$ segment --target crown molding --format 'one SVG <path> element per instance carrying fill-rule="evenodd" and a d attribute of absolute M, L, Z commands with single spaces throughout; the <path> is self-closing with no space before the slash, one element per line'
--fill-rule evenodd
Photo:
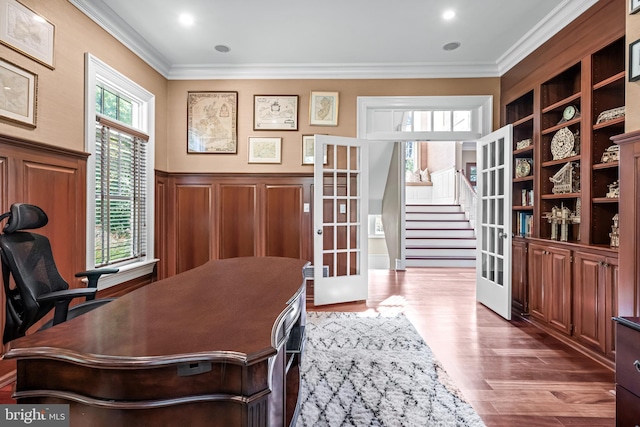
<path fill-rule="evenodd" d="M 171 63 L 159 52 L 118 15 L 101 0 L 67 0 L 96 23 L 149 65 L 165 77 L 167 77 L 171 68 Z"/>
<path fill-rule="evenodd" d="M 415 78 L 470 78 L 499 77 L 510 69 L 597 2 L 599 0 L 564 0 L 550 13 L 498 59 L 496 63 L 402 63 L 338 64 L 249 64 L 240 66 L 224 64 L 220 65 L 209 64 L 173 65 L 157 50 L 101 0 L 68 0 L 77 8 L 158 72 L 169 80 L 234 79 L 396 79 Z"/>
<path fill-rule="evenodd" d="M 498 77 L 498 69 L 495 63 L 467 63 L 463 64 L 455 63 L 444 64 L 424 63 L 372 63 L 370 64 L 250 64 L 241 66 L 233 65 L 183 65 L 173 66 L 167 78 L 171 80 L 226 79 L 384 79 L 433 78 L 463 78 Z"/>
<path fill-rule="evenodd" d="M 501 76 L 543 44 L 574 20 L 599 1 L 597 0 L 563 0 L 558 6 L 551 11 L 548 15 L 529 31 L 497 60 L 497 67 Z"/>

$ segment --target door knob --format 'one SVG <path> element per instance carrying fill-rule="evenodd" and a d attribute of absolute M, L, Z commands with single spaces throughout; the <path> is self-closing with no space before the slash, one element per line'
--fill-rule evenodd
<path fill-rule="evenodd" d="M 317 232 L 318 235 L 322 235 L 323 233 L 321 229 L 318 229 Z"/>

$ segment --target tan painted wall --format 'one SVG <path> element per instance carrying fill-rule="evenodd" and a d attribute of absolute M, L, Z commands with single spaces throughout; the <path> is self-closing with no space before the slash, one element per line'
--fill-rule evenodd
<path fill-rule="evenodd" d="M 635 131 L 640 129 L 640 80 L 633 82 L 627 82 L 625 95 L 626 99 L 625 132 Z M 632 15 L 627 15 L 626 26 L 626 41 L 628 45 L 639 39 L 640 39 L 640 12 Z M 628 57 L 626 64 L 629 64 Z M 627 72 L 631 71 L 627 67 Z"/>
<path fill-rule="evenodd" d="M 36 128 L 33 129 L 0 121 L 0 133 L 84 152 L 84 53 L 89 52 L 143 87 L 156 95 L 156 139 L 159 149 L 156 154 L 160 164 L 164 164 L 166 157 L 166 97 L 167 80 L 141 60 L 67 1 L 63 0 L 21 0 L 22 3 L 46 18 L 55 25 L 55 36 L 54 71 L 7 47 L 0 45 L 0 57 L 32 72 L 38 75 Z"/>
<path fill-rule="evenodd" d="M 494 128 L 499 124 L 499 78 L 458 79 L 334 80 L 236 80 L 168 81 L 136 56 L 72 5 L 64 0 L 23 0 L 24 4 L 44 16 L 56 26 L 55 43 L 55 70 L 50 69 L 0 44 L 0 57 L 38 74 L 37 128 L 33 129 L 0 121 L 0 133 L 84 152 L 84 53 L 89 52 L 143 87 L 156 96 L 156 168 L 168 172 L 279 172 L 311 172 L 311 166 L 301 166 L 301 138 L 303 134 L 324 133 L 341 136 L 356 136 L 356 97 L 362 96 L 494 95 Z M 234 155 L 186 154 L 186 107 L 187 91 L 236 90 L 239 94 L 238 119 L 238 153 Z M 299 95 L 299 131 L 279 132 L 253 132 L 253 94 L 272 94 Z M 313 91 L 339 91 L 339 123 L 337 127 L 309 126 L 308 113 L 309 93 Z M 282 165 L 248 165 L 248 136 L 279 136 L 283 138 Z"/>
<path fill-rule="evenodd" d="M 270 172 L 311 172 L 313 167 L 301 165 L 301 135 L 317 133 L 352 137 L 356 136 L 357 96 L 430 96 L 453 95 L 494 95 L 494 129 L 499 124 L 499 78 L 480 78 L 475 79 L 400 79 L 378 80 L 229 80 L 187 81 L 169 81 L 168 102 L 168 172 L 243 172 L 247 173 Z M 187 91 L 238 91 L 238 153 L 234 155 L 226 154 L 187 154 L 186 144 L 187 124 Z M 299 95 L 299 131 L 253 131 L 253 96 L 257 94 Z M 311 91 L 339 91 L 339 118 L 337 127 L 309 126 L 309 97 Z M 247 163 L 248 155 L 247 148 L 249 136 L 267 136 L 282 137 L 282 165 L 259 165 Z"/>

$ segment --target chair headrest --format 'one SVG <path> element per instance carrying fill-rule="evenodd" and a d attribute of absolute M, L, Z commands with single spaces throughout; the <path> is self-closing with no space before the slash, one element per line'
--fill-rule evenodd
<path fill-rule="evenodd" d="M 48 218 L 45 212 L 37 206 L 24 203 L 14 203 L 10 208 L 9 219 L 5 225 L 3 231 L 5 233 L 12 233 L 19 230 L 34 229 L 45 226 L 48 222 Z"/>

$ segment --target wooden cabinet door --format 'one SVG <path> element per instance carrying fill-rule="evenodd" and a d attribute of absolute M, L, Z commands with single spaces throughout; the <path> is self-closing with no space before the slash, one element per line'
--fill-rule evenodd
<path fill-rule="evenodd" d="M 606 355 L 615 360 L 615 341 L 616 322 L 611 318 L 619 316 L 618 305 L 618 298 L 619 268 L 618 259 L 609 257 L 606 261 L 607 265 L 605 276 L 605 299 L 606 303 L 605 312 L 605 321 L 606 325 L 605 336 L 605 349 Z"/>
<path fill-rule="evenodd" d="M 605 353 L 605 342 L 606 328 L 605 309 L 606 305 L 605 296 L 605 275 L 608 271 L 608 267 L 605 267 L 605 256 L 581 252 L 576 252 L 574 270 L 574 336 L 580 342 L 601 352 Z"/>
<path fill-rule="evenodd" d="M 547 316 L 544 301 L 544 266 L 544 262 L 546 255 L 545 247 L 537 244 L 529 244 L 528 253 L 528 290 L 529 312 L 532 317 L 541 321 L 547 322 Z"/>
<path fill-rule="evenodd" d="M 528 288 L 527 265 L 527 243 L 523 241 L 513 241 L 512 260 L 512 300 L 513 310 L 517 313 L 523 315 L 528 313 Z"/>
<path fill-rule="evenodd" d="M 550 326 L 568 335 L 571 335 L 571 251 L 567 249 L 563 249 L 551 247 L 546 247 L 547 255 L 543 264 L 543 268 L 546 274 L 545 278 L 549 281 L 544 283 L 545 293 L 544 298 L 547 305 L 547 315 Z"/>

